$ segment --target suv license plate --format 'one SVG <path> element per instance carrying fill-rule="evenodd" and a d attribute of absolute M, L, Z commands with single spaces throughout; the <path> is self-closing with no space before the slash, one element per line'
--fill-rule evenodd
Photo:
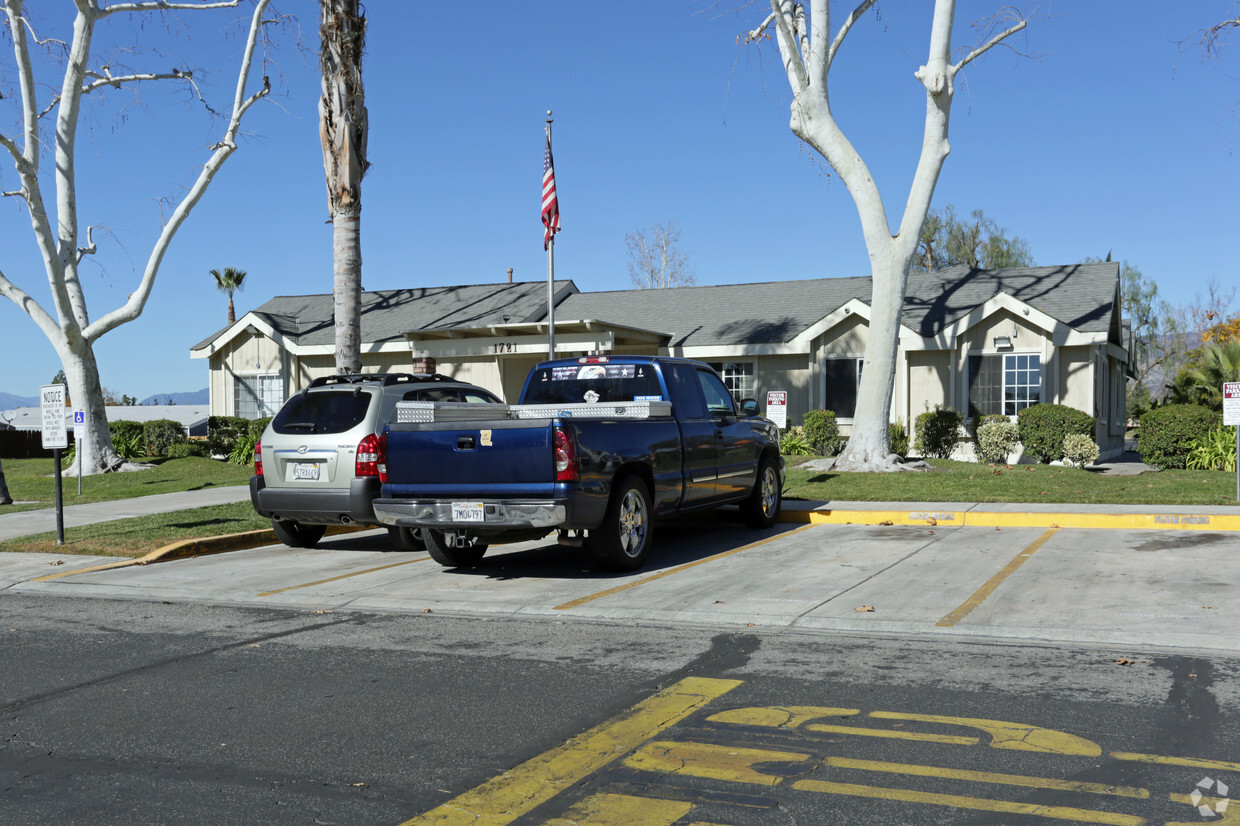
<path fill-rule="evenodd" d="M 468 503 L 452 502 L 452 520 L 455 522 L 484 522 L 484 508 L 482 503 Z"/>
<path fill-rule="evenodd" d="M 293 469 L 293 478 L 296 480 L 319 480 L 319 467 L 318 463 L 296 463 Z"/>

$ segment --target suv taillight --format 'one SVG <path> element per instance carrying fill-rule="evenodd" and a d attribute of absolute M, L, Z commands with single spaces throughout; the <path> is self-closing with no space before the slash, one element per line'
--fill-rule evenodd
<path fill-rule="evenodd" d="M 579 477 L 575 444 L 569 431 L 558 425 L 554 427 L 553 436 L 555 475 L 555 481 L 576 481 Z"/>
<path fill-rule="evenodd" d="M 380 438 L 375 434 L 368 434 L 359 444 L 356 451 L 355 468 L 355 476 L 359 477 L 378 476 L 382 477 L 379 467 L 380 455 Z"/>
<path fill-rule="evenodd" d="M 261 452 L 261 442 L 257 442 L 254 447 L 253 462 L 253 475 L 262 477 L 264 474 Z"/>

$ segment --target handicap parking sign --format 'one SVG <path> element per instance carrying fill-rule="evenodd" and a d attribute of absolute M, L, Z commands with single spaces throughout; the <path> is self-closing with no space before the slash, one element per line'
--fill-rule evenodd
<path fill-rule="evenodd" d="M 75 410 L 73 413 L 73 423 L 75 427 L 77 426 L 84 425 L 85 421 L 85 413 L 81 410 Z"/>

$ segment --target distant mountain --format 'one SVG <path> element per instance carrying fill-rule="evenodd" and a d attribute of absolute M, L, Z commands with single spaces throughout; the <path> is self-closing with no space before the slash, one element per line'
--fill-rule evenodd
<path fill-rule="evenodd" d="M 209 405 L 209 388 L 203 388 L 202 390 L 191 392 L 170 393 L 153 395 L 141 401 L 142 405 L 154 404 L 159 405 Z"/>
<path fill-rule="evenodd" d="M 5 410 L 13 408 L 39 406 L 39 396 L 23 397 L 4 392 L 0 392 L 0 410 Z"/>

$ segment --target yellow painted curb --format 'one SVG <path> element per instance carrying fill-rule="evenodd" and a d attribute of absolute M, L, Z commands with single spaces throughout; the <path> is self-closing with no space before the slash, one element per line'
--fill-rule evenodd
<path fill-rule="evenodd" d="M 276 542 L 275 534 L 270 528 L 254 531 L 210 537 L 182 540 L 155 550 L 139 558 L 124 559 L 109 563 L 66 571 L 34 578 L 35 582 L 49 581 L 80 574 L 202 556 L 252 548 Z M 342 525 L 328 527 L 325 535 L 329 536 L 375 529 L 371 526 Z"/>
<path fill-rule="evenodd" d="M 872 525 L 998 527 L 1063 528 L 1146 530 L 1240 531 L 1240 514 L 1173 514 L 1152 512 L 1119 514 L 1108 513 L 1029 512 L 961 511 L 911 511 L 821 509 L 801 511 L 782 511 L 778 521 L 797 524 L 849 524 Z"/>

